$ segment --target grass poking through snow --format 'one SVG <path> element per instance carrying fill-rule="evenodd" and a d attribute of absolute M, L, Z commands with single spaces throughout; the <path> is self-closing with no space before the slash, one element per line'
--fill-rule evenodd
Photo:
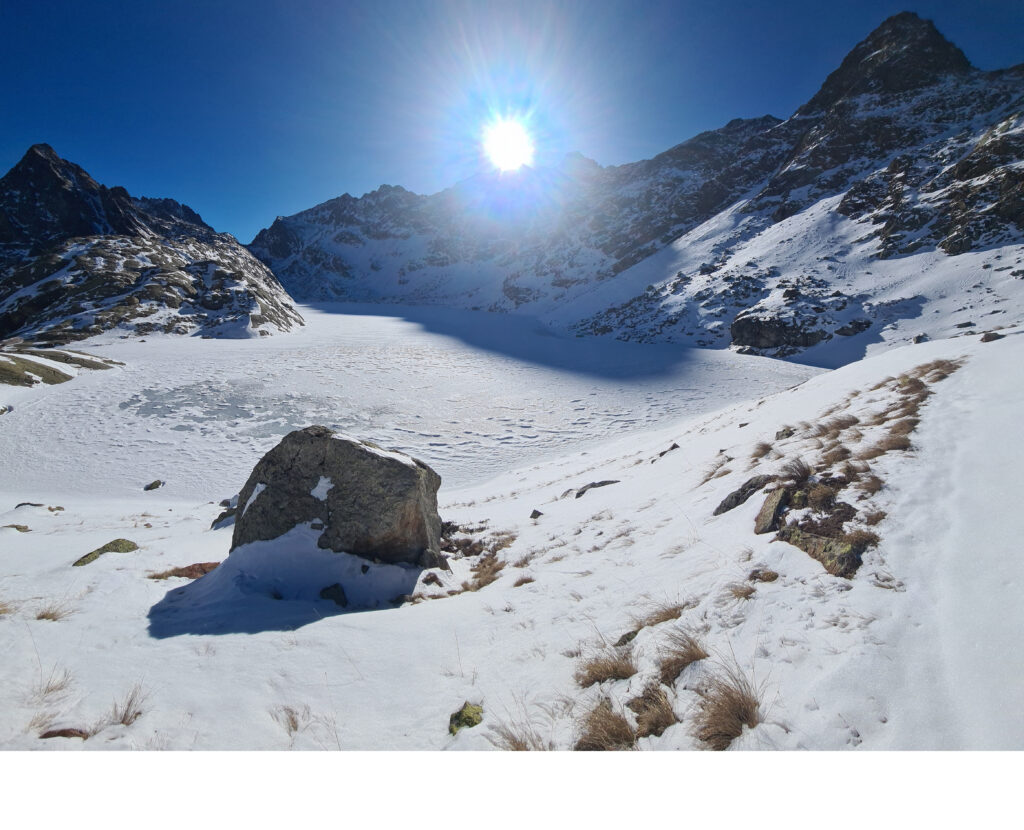
<path fill-rule="evenodd" d="M 744 726 L 752 728 L 761 722 L 760 697 L 757 689 L 738 667 L 726 668 L 711 678 L 703 695 L 703 701 L 696 717 L 695 736 L 709 748 L 718 751 L 727 749 L 742 733 Z"/>

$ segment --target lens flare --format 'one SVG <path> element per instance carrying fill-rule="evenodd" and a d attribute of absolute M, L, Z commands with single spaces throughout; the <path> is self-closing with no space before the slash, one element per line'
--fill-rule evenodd
<path fill-rule="evenodd" d="M 484 128 L 483 148 L 491 163 L 501 171 L 514 171 L 525 165 L 532 164 L 534 153 L 534 145 L 529 133 L 520 121 L 508 118 L 499 120 Z"/>

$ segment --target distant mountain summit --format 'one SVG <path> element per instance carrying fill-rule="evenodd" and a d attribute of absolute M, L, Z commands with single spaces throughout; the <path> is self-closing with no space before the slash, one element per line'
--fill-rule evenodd
<path fill-rule="evenodd" d="M 1024 66 L 992 72 L 980 71 L 928 21 L 906 11 L 887 20 L 855 46 L 813 97 L 789 118 L 738 119 L 645 161 L 605 169 L 576 154 L 552 170 L 479 177 L 429 197 L 387 187 L 358 199 L 347 195 L 275 222 L 248 246 L 300 301 L 336 299 L 437 304 L 501 311 L 522 310 L 582 334 L 611 334 L 620 338 L 739 349 L 830 363 L 856 358 L 871 344 L 956 333 L 953 296 L 962 284 L 979 285 L 969 303 L 1004 323 L 1024 319 L 1022 240 L 1024 236 Z"/>
<path fill-rule="evenodd" d="M 921 18 L 913 12 L 903 12 L 889 18 L 848 54 L 837 70 L 830 74 L 817 94 L 798 111 L 798 115 L 825 111 L 840 101 L 865 94 L 902 93 L 932 85 L 947 75 L 967 75 L 974 69 L 962 51 L 939 33 L 932 22 Z"/>
<path fill-rule="evenodd" d="M 216 233 L 193 210 L 171 199 L 132 198 L 123 187 L 108 188 L 96 182 L 83 168 L 60 157 L 47 144 L 36 144 L 0 181 L 0 340 L 15 335 L 40 342 L 64 343 L 118 327 L 131 335 L 157 331 L 222 336 L 244 336 L 285 331 L 302 321 L 276 278 L 230 235 Z"/>

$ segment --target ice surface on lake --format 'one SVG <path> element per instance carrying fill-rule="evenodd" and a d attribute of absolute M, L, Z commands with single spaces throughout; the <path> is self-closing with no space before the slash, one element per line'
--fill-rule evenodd
<path fill-rule="evenodd" d="M 218 500 L 239 491 L 258 459 L 290 431 L 317 423 L 418 457 L 438 471 L 446 488 L 485 480 L 511 467 L 793 386 L 817 372 L 806 367 L 725 352 L 556 336 L 530 318 L 439 309 L 345 305 L 322 310 L 303 308 L 306 329 L 285 336 L 238 342 L 172 336 L 123 341 L 111 332 L 86 343 L 83 349 L 126 362 L 124 369 L 84 374 L 71 383 L 32 392 L 4 419 L 0 447 L 6 460 L 1 488 L 27 493 L 42 490 L 134 492 L 142 479 L 165 478 L 169 494 Z M 89 481 L 74 474 L 88 468 Z"/>

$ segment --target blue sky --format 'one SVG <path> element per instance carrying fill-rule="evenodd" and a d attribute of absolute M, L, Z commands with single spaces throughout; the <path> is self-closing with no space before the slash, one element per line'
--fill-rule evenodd
<path fill-rule="evenodd" d="M 133 195 L 168 196 L 191 205 L 213 226 L 247 241 L 278 214 L 290 214 L 346 192 L 360 195 L 386 182 L 424 193 L 436 192 L 484 169 L 478 148 L 481 128 L 490 115 L 516 113 L 528 119 L 537 144 L 536 165 L 555 163 L 568 151 L 579 151 L 605 165 L 643 159 L 736 117 L 787 116 L 811 96 L 848 51 L 886 17 L 908 8 L 931 20 L 983 70 L 1024 63 L 1024 0 L 789 2 L 632 0 L 628 2 L 493 2 L 386 0 L 335 2 L 320 0 L 135 0 L 0 0 L 0 171 L 7 171 L 32 143 L 46 142 L 106 185 L 123 184 Z"/>

